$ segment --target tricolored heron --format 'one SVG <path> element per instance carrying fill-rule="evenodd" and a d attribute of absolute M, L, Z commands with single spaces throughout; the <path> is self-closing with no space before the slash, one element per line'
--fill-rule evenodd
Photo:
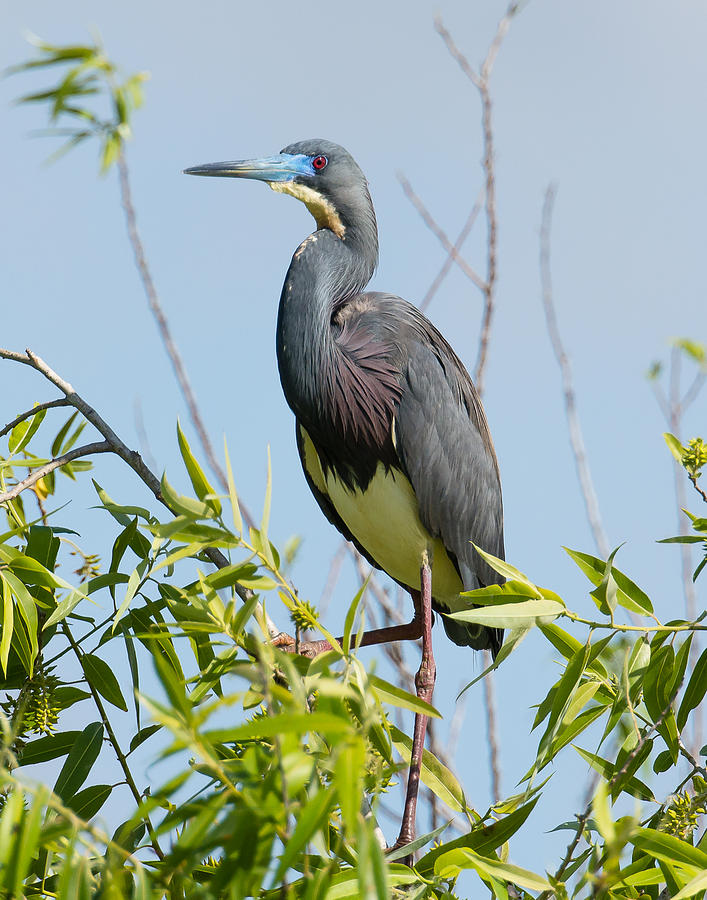
<path fill-rule="evenodd" d="M 502 581 L 473 548 L 472 543 L 498 557 L 503 557 L 502 501 L 498 466 L 483 408 L 469 374 L 444 338 L 416 307 L 394 295 L 364 291 L 378 262 L 378 228 L 365 176 L 350 154 L 339 145 L 323 140 L 309 140 L 289 145 L 279 155 L 261 159 L 213 163 L 187 169 L 186 174 L 257 179 L 304 202 L 318 226 L 296 249 L 281 293 L 277 326 L 277 358 L 284 395 L 296 418 L 296 440 L 307 482 L 324 514 L 373 566 L 385 571 L 412 595 L 415 612 L 411 623 L 367 632 L 362 644 L 422 638 L 422 661 L 415 680 L 418 697 L 430 702 L 436 673 L 431 640 L 432 608 L 440 613 L 447 634 L 455 644 L 499 652 L 502 631 L 454 620 L 443 614 L 469 607 L 459 593 Z M 416 715 L 405 808 L 397 847 L 409 843 L 414 837 L 415 810 L 427 717 Z M 326 642 L 312 642 L 306 649 L 311 654 L 330 648 Z"/>

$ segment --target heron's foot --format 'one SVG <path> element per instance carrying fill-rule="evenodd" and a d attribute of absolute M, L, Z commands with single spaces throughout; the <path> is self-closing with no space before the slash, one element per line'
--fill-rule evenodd
<path fill-rule="evenodd" d="M 318 655 L 332 649 L 331 644 L 327 641 L 323 640 L 317 641 L 303 641 L 298 643 L 295 638 L 284 632 L 282 632 L 271 639 L 271 644 L 286 652 L 303 656 L 309 658 L 313 658 Z"/>

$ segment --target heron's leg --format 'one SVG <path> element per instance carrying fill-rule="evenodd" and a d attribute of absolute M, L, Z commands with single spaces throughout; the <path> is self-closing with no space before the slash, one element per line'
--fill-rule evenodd
<path fill-rule="evenodd" d="M 363 634 L 360 646 L 367 646 L 404 640 L 418 640 L 423 636 L 424 624 L 419 597 L 416 592 L 412 594 L 415 602 L 415 614 L 410 623 L 371 630 Z M 295 640 L 292 636 L 285 633 L 281 633 L 272 639 L 272 644 L 288 652 L 297 652 L 301 655 L 312 657 L 332 649 L 330 643 L 326 640 L 306 642 L 302 642 L 297 649 Z M 343 638 L 339 638 L 339 642 L 343 643 Z"/>
<path fill-rule="evenodd" d="M 422 657 L 420 667 L 415 678 L 417 696 L 426 702 L 431 703 L 436 675 L 436 668 L 433 654 L 431 630 L 432 626 L 431 567 L 426 559 L 421 568 L 421 587 L 419 604 L 421 608 L 422 627 Z M 416 809 L 420 778 L 420 774 L 428 717 L 418 712 L 415 717 L 411 758 L 405 803 L 400 833 L 394 847 L 400 847 L 414 841 Z M 404 864 L 412 865 L 413 860 L 412 855 L 403 860 Z"/>

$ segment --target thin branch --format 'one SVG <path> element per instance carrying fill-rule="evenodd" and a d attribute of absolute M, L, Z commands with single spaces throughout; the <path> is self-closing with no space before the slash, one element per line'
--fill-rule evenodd
<path fill-rule="evenodd" d="M 128 234 L 133 251 L 136 265 L 150 308 L 157 325 L 162 342 L 168 355 L 195 429 L 209 464 L 224 490 L 228 489 L 227 479 L 213 449 L 181 356 L 172 336 L 168 320 L 161 305 L 148 264 L 143 244 L 138 231 L 127 162 L 122 150 L 117 161 L 122 205 L 124 209 Z M 241 510 L 249 527 L 255 524 L 247 509 L 241 503 Z"/>
<path fill-rule="evenodd" d="M 696 477 L 693 475 L 688 475 L 689 479 L 693 485 L 695 489 L 700 495 L 702 497 L 703 501 L 707 502 L 707 493 L 698 485 Z"/>
<path fill-rule="evenodd" d="M 18 416 L 0 430 L 0 438 L 8 433 L 17 425 L 23 421 L 34 416 L 36 413 L 47 409 L 59 407 L 65 407 L 70 405 L 64 397 L 56 400 L 46 402 L 37 405 L 31 409 L 26 411 Z"/>
<path fill-rule="evenodd" d="M 412 187 L 409 181 L 402 173 L 398 173 L 398 179 L 405 194 L 417 211 L 430 231 L 434 234 L 453 261 L 458 265 L 461 270 L 482 292 L 486 292 L 486 284 L 475 271 L 458 252 L 457 248 L 450 240 L 443 230 L 434 219 Z"/>
<path fill-rule="evenodd" d="M 158 501 L 174 514 L 162 494 L 159 480 L 146 465 L 137 451 L 130 450 L 92 406 L 79 396 L 70 383 L 63 379 L 55 372 L 38 356 L 28 349 L 25 353 L 0 348 L 0 358 L 24 364 L 39 372 L 65 395 L 69 405 L 78 410 L 99 432 L 110 446 L 111 451 L 121 458 L 138 476 L 150 490 Z M 230 564 L 228 560 L 218 548 L 206 548 L 204 553 L 217 568 L 223 568 Z M 244 602 L 255 596 L 252 591 L 237 583 L 233 587 Z M 280 631 L 270 618 L 266 616 L 269 631 L 274 638 Z"/>
<path fill-rule="evenodd" d="M 25 490 L 31 487 L 45 476 L 56 469 L 76 459 L 100 453 L 113 452 L 113 448 L 108 441 L 100 441 L 91 443 L 71 450 L 59 457 L 53 459 L 44 465 L 36 469 L 26 478 L 4 493 L 0 493 L 0 503 L 12 500 Z"/>
<path fill-rule="evenodd" d="M 493 672 L 489 672 L 482 680 L 484 688 L 484 702 L 486 713 L 488 733 L 489 765 L 491 776 L 491 794 L 494 805 L 500 801 L 502 795 L 500 757 L 498 742 L 495 694 L 493 678 Z M 483 654 L 485 669 L 492 663 L 491 653 L 486 649 Z"/>
<path fill-rule="evenodd" d="M 121 748 L 100 696 L 88 677 L 86 682 L 108 736 L 110 742 L 136 804 L 139 808 L 142 802 L 142 795 L 138 789 L 128 764 L 127 759 Z M 154 852 L 160 860 L 164 859 L 164 854 L 159 844 L 156 832 L 147 813 L 143 818 L 148 831 Z M 62 621 L 62 628 L 79 663 L 83 670 L 83 652 L 79 647 L 73 637 L 68 622 Z"/>
<path fill-rule="evenodd" d="M 420 304 L 421 311 L 425 311 L 436 294 L 459 254 L 463 245 L 470 233 L 481 209 L 483 202 L 484 192 L 481 188 L 467 220 L 454 244 L 451 252 L 449 252 L 440 270 L 427 291 Z"/>
<path fill-rule="evenodd" d="M 498 53 L 512 21 L 521 6 L 519 0 L 514 0 L 507 8 L 506 12 L 499 22 L 497 29 L 478 74 L 457 46 L 440 18 L 435 19 L 435 28 L 443 40 L 449 52 L 478 91 L 481 99 L 484 155 L 483 164 L 485 175 L 485 207 L 487 223 L 487 269 L 484 289 L 484 308 L 475 375 L 475 381 L 479 397 L 483 395 L 485 370 L 495 303 L 495 289 L 497 277 L 497 233 L 498 229 L 497 214 L 494 139 L 492 120 L 492 100 L 490 90 L 490 79 Z"/>
<path fill-rule="evenodd" d="M 703 370 L 699 370 L 680 402 L 680 410 L 685 411 L 695 401 L 704 386 L 707 379 L 707 373 Z"/>
<path fill-rule="evenodd" d="M 609 553 L 608 541 L 602 524 L 597 497 L 594 488 L 577 411 L 571 366 L 563 345 L 558 326 L 553 297 L 550 256 L 552 215 L 556 193 L 556 186 L 550 185 L 546 192 L 543 207 L 540 237 L 540 263 L 542 287 L 542 296 L 547 326 L 551 344 L 561 372 L 566 414 L 570 440 L 581 490 L 590 527 L 599 553 L 603 558 L 607 558 Z"/>

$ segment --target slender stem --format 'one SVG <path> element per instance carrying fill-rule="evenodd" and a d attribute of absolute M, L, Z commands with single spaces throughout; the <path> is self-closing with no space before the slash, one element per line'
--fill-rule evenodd
<path fill-rule="evenodd" d="M 483 203 L 484 191 L 481 189 L 469 215 L 452 248 L 435 278 L 420 303 L 420 309 L 425 312 L 453 265 L 471 231 L 481 209 Z"/>
<path fill-rule="evenodd" d="M 493 672 L 489 672 L 486 677 L 482 679 L 484 690 L 484 703 L 486 711 L 488 734 L 489 764 L 491 776 L 491 795 L 494 804 L 498 803 L 502 797 L 501 782 L 500 757 L 497 732 L 495 696 L 493 677 Z M 486 650 L 484 654 L 484 669 L 492 662 L 490 651 Z"/>
<path fill-rule="evenodd" d="M 0 437 L 10 432 L 16 425 L 29 418 L 33 417 L 36 413 L 47 409 L 59 407 L 65 407 L 70 405 L 66 398 L 59 398 L 59 399 L 38 404 L 31 409 L 26 411 L 18 416 L 0 430 Z"/>
<path fill-rule="evenodd" d="M 142 796 L 136 785 L 128 764 L 127 759 L 120 746 L 100 696 L 88 677 L 87 680 L 88 687 L 107 733 L 108 739 L 112 746 L 125 777 L 126 782 L 138 807 L 142 801 Z M 152 846 L 159 860 L 164 860 L 164 854 L 160 846 L 149 816 L 145 815 L 144 820 L 150 836 Z M 79 662 L 83 666 L 82 660 L 83 652 L 74 639 L 68 624 L 65 620 L 62 624 L 63 630 Z"/>
<path fill-rule="evenodd" d="M 19 482 L 12 489 L 0 494 L 0 503 L 6 502 L 13 499 L 25 490 L 31 487 L 48 474 L 73 460 L 100 453 L 113 452 L 113 447 L 106 441 L 100 441 L 74 448 L 61 456 L 34 470 L 31 475 Z"/>
<path fill-rule="evenodd" d="M 398 179 L 406 196 L 418 212 L 426 225 L 437 238 L 452 260 L 458 265 L 461 270 L 472 282 L 480 290 L 485 293 L 488 285 L 483 280 L 458 252 L 457 245 L 452 243 L 446 234 L 433 218 L 418 196 L 405 176 L 399 172 Z"/>
<path fill-rule="evenodd" d="M 543 207 L 540 237 L 540 264 L 542 287 L 542 296 L 548 332 L 553 350 L 560 369 L 563 389 L 565 410 L 568 426 L 570 440 L 579 482 L 583 497 L 588 521 L 599 553 L 602 558 L 607 558 L 609 554 L 609 545 L 602 523 L 597 496 L 594 487 L 578 415 L 570 361 L 566 353 L 559 331 L 553 297 L 550 257 L 550 236 L 556 189 L 555 185 L 550 185 L 546 191 Z"/>

